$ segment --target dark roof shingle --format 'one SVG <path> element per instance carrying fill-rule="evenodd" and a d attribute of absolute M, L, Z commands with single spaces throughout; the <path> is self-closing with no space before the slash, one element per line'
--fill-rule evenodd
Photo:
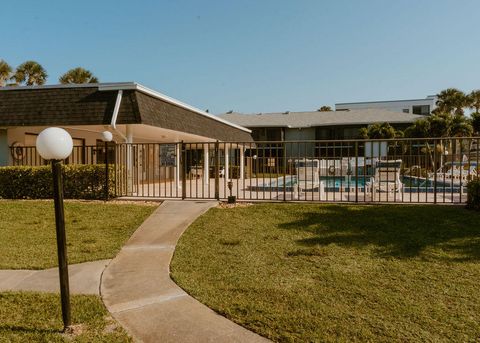
<path fill-rule="evenodd" d="M 117 96 L 119 90 L 100 90 L 98 85 L 87 86 L 82 85 L 77 87 L 28 87 L 16 89 L 0 89 L 0 127 L 29 126 L 41 126 L 96 125 L 106 125 L 110 124 Z M 241 141 L 252 141 L 250 133 L 227 123 L 214 119 L 160 98 L 145 94 L 138 90 L 124 89 L 116 124 L 143 124 L 175 130 L 220 140 Z"/>

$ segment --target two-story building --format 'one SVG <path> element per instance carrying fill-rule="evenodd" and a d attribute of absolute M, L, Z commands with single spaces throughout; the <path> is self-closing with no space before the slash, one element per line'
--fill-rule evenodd
<path fill-rule="evenodd" d="M 219 115 L 220 118 L 250 129 L 254 140 L 258 142 L 263 141 L 274 142 L 311 141 L 313 143 L 291 144 L 285 145 L 287 156 L 316 156 L 341 153 L 340 149 L 345 148 L 345 145 L 337 144 L 337 151 L 319 151 L 319 145 L 313 141 L 326 141 L 353 140 L 359 138 L 359 130 L 372 124 L 387 122 L 397 129 L 403 130 L 421 117 L 421 115 L 391 111 L 382 109 L 362 109 L 358 110 L 332 111 L 322 112 L 318 111 L 265 113 L 249 114 L 244 114 L 233 112 Z M 279 151 L 274 154 L 281 154 Z M 324 147 L 325 143 L 320 144 Z"/>

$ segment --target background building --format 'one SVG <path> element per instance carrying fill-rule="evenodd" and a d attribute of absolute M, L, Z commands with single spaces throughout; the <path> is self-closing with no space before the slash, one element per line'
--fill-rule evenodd
<path fill-rule="evenodd" d="M 357 102 L 347 103 L 339 103 L 335 104 L 335 110 L 339 111 L 365 109 L 382 109 L 397 112 L 421 115 L 429 115 L 435 109 L 437 98 L 435 95 L 431 95 L 423 99 L 398 100 L 386 101 Z"/>
<path fill-rule="evenodd" d="M 362 109 L 358 110 L 333 111 L 325 112 L 316 111 L 302 112 L 265 113 L 251 114 L 244 114 L 233 112 L 219 115 L 220 118 L 250 129 L 254 140 L 258 142 L 263 141 L 271 142 L 280 141 L 301 141 L 358 139 L 360 129 L 371 124 L 387 122 L 397 129 L 403 130 L 422 117 L 421 115 L 410 114 L 381 109 Z M 301 151 L 297 151 L 299 144 L 286 144 L 286 156 L 296 156 L 300 154 L 304 156 L 316 156 L 340 153 L 341 146 L 339 143 L 337 151 L 322 152 L 318 151 L 318 147 L 325 144 L 307 143 L 301 145 Z M 280 144 L 277 149 L 283 149 Z M 284 154 L 280 150 L 279 154 Z"/>

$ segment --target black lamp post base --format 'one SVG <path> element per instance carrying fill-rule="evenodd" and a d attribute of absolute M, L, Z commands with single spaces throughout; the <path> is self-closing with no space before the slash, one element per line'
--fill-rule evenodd
<path fill-rule="evenodd" d="M 227 198 L 227 202 L 230 204 L 232 204 L 236 203 L 236 196 L 230 196 Z"/>

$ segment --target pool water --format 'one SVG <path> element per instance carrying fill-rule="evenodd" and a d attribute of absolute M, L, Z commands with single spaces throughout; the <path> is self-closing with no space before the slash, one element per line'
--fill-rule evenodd
<path fill-rule="evenodd" d="M 403 192 L 408 193 L 432 193 L 436 191 L 438 193 L 459 193 L 461 190 L 458 185 L 453 186 L 447 182 L 441 182 L 437 181 L 437 185 L 435 189 L 433 180 L 428 180 L 408 177 L 404 176 L 401 180 L 404 185 Z M 283 177 L 263 181 L 260 177 L 258 180 L 258 185 L 253 185 L 249 187 L 250 190 L 255 191 L 266 191 L 281 192 L 285 189 L 288 193 L 294 191 L 294 187 L 297 183 L 297 176 L 287 175 L 285 178 L 285 187 Z M 348 192 L 354 190 L 356 186 L 356 178 L 352 176 L 351 177 L 331 176 L 321 176 L 320 181 L 325 183 L 325 192 Z M 358 190 L 363 192 L 365 189 L 365 184 L 371 180 L 371 176 L 358 176 Z M 318 187 L 311 189 L 305 189 L 308 191 L 318 191 Z"/>
<path fill-rule="evenodd" d="M 426 179 L 414 177 L 407 176 L 403 176 L 401 180 L 405 187 L 405 192 L 409 192 L 416 193 L 420 192 L 425 193 L 435 193 L 435 189 L 437 193 L 447 192 L 445 193 L 460 193 L 460 185 L 456 183 L 452 185 L 452 181 L 444 180 L 437 180 L 435 188 L 435 181 L 431 179 Z"/>
<path fill-rule="evenodd" d="M 356 181 L 355 177 L 327 176 L 320 177 L 320 182 L 324 182 L 326 191 L 336 191 L 345 190 L 356 187 Z M 260 190 L 283 191 L 284 185 L 284 178 L 280 177 L 275 179 L 267 180 L 263 183 L 259 183 L 258 186 L 254 185 L 250 187 L 253 190 Z M 297 177 L 289 175 L 285 177 L 285 188 L 289 191 L 293 190 L 293 186 L 297 184 Z M 363 189 L 365 187 L 365 183 L 369 181 L 370 177 L 366 176 L 364 177 L 362 176 L 358 178 L 358 185 L 359 189 Z M 300 186 L 301 184 L 304 182 L 300 182 Z"/>

